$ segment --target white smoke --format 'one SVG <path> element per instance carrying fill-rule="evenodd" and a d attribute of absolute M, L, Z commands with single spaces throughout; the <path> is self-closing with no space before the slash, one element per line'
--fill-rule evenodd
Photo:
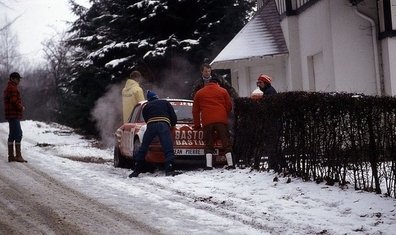
<path fill-rule="evenodd" d="M 95 106 L 91 114 L 92 118 L 96 121 L 96 126 L 100 133 L 101 138 L 102 142 L 106 147 L 110 147 L 114 146 L 114 134 L 117 128 L 122 125 L 122 104 L 121 91 L 124 84 L 120 83 L 109 87 L 105 95 L 100 98 L 96 101 Z"/>
<path fill-rule="evenodd" d="M 120 82 L 122 83 L 110 86 L 104 96 L 103 96 L 96 101 L 95 106 L 91 114 L 92 118 L 96 121 L 96 126 L 100 133 L 102 144 L 108 147 L 114 146 L 114 134 L 117 128 L 123 124 L 122 117 L 122 98 L 121 91 L 126 82 Z M 165 70 L 160 73 L 164 76 L 161 76 L 162 81 L 160 87 L 144 80 L 141 85 L 143 89 L 144 95 L 146 95 L 147 90 L 152 90 L 161 98 L 190 98 L 192 90 L 192 82 L 200 75 L 193 72 L 193 66 L 184 60 L 173 58 L 173 68 Z"/>

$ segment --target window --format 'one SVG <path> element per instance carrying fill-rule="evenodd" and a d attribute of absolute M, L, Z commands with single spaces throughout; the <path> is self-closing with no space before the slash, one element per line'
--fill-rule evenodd
<path fill-rule="evenodd" d="M 306 9 L 310 6 L 314 4 L 320 0 L 276 0 L 276 4 L 278 11 L 280 15 L 296 15 L 300 13 Z"/>
<path fill-rule="evenodd" d="M 132 114 L 130 120 L 131 123 L 140 122 L 142 122 L 143 119 L 141 109 L 142 111 L 142 105 L 139 104 L 135 106 L 132 112 Z M 139 119 L 137 121 L 138 115 L 140 115 Z"/>

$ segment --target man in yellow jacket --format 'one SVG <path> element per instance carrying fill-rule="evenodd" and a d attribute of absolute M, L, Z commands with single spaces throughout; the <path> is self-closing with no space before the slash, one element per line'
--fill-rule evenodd
<path fill-rule="evenodd" d="M 128 120 L 133 109 L 138 102 L 145 100 L 143 92 L 143 90 L 140 85 L 140 82 L 142 82 L 142 76 L 140 72 L 135 70 L 136 71 L 132 71 L 129 77 L 126 82 L 125 86 L 122 90 L 122 94 L 123 114 L 123 121 L 124 123 L 128 122 Z"/>

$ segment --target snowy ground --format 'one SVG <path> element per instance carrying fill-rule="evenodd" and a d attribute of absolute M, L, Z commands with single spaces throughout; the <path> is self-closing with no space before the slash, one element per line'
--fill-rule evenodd
<path fill-rule="evenodd" d="M 138 221 L 149 225 L 165 234 L 396 234 L 396 200 L 371 193 L 356 191 L 351 188 L 341 189 L 336 186 L 328 186 L 311 182 L 303 182 L 299 179 L 292 179 L 291 183 L 286 183 L 287 178 L 280 177 L 278 182 L 273 182 L 274 174 L 266 172 L 251 172 L 247 169 L 226 170 L 218 169 L 211 171 L 191 170 L 174 177 L 164 177 L 162 172 L 141 174 L 139 178 L 129 179 L 130 170 L 114 168 L 112 164 L 112 149 L 96 149 L 94 142 L 73 133 L 71 129 L 58 125 L 31 121 L 23 121 L 22 126 L 25 135 L 22 144 L 22 151 L 30 166 L 46 173 L 86 196 L 123 213 L 133 215 Z M 0 144 L 0 151 L 5 153 L 8 129 L 8 123 L 0 123 L 0 129 L 4 144 Z M 6 159 L 3 153 L 2 167 L 7 167 Z"/>

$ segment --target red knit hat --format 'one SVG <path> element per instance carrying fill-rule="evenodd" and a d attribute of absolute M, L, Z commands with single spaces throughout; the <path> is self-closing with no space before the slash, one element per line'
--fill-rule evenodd
<path fill-rule="evenodd" d="M 258 81 L 262 81 L 263 83 L 267 83 L 271 84 L 272 80 L 273 79 L 269 76 L 264 74 L 262 74 L 258 77 Z"/>

